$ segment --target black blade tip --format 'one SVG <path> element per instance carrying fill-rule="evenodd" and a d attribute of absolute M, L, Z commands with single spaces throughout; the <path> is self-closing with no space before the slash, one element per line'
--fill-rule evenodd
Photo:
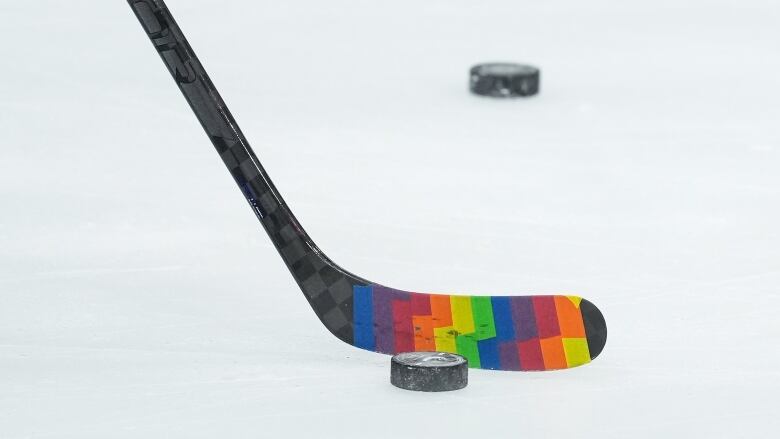
<path fill-rule="evenodd" d="M 580 309 L 585 327 L 587 342 L 591 360 L 596 358 L 602 352 L 607 340 L 607 330 L 605 318 L 599 309 L 592 303 L 587 300 L 583 299 L 580 304 Z"/>

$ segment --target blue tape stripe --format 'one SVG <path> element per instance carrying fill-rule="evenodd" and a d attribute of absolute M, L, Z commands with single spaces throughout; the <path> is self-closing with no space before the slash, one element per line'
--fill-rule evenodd
<path fill-rule="evenodd" d="M 510 341 L 515 340 L 515 327 L 512 316 L 512 311 L 510 297 L 495 296 L 491 298 L 493 310 L 493 314 L 496 331 L 496 337 L 498 341 Z"/>
<path fill-rule="evenodd" d="M 353 295 L 354 299 L 353 308 L 354 334 L 354 346 L 368 350 L 375 351 L 375 346 L 373 306 L 373 288 L 370 286 L 363 286 L 355 285 L 353 288 Z"/>
<path fill-rule="evenodd" d="M 483 369 L 501 370 L 498 344 L 499 342 L 494 336 L 493 338 L 482 340 L 477 342 L 479 352 L 480 366 Z"/>

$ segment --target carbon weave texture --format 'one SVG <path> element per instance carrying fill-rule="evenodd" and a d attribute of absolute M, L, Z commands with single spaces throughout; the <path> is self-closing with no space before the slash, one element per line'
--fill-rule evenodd
<path fill-rule="evenodd" d="M 370 283 L 343 270 L 327 258 L 310 239 L 286 205 L 263 168 L 186 39 L 162 0 L 128 0 L 129 3 L 234 179 L 239 186 L 315 312 L 330 332 L 351 345 L 353 338 L 352 308 L 353 304 L 353 285 L 366 285 Z"/>

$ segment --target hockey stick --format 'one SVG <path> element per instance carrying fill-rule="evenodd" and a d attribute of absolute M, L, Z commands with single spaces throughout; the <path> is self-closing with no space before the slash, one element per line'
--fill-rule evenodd
<path fill-rule="evenodd" d="M 165 4 L 163 0 L 127 0 L 218 152 L 315 312 L 327 329 L 343 341 L 360 348 L 389 354 L 408 351 L 439 351 L 456 352 L 468 357 L 470 367 L 507 370 L 546 370 L 567 368 L 587 363 L 600 354 L 606 342 L 606 324 L 601 313 L 591 302 L 574 296 L 456 296 L 413 293 L 388 288 L 356 276 L 336 265 L 314 244 L 280 196 Z"/>

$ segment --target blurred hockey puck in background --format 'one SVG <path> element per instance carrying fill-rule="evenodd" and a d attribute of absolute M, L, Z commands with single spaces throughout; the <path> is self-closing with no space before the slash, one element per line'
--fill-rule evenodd
<path fill-rule="evenodd" d="M 473 66 L 470 71 L 470 90 L 475 94 L 485 96 L 506 98 L 507 97 L 523 97 L 532 96 L 538 93 L 540 88 L 540 72 L 538 68 L 528 65 L 509 63 L 486 63 Z"/>
<path fill-rule="evenodd" d="M 456 354 L 440 352 L 409 352 L 397 354 L 391 358 L 391 382 L 394 386 L 408 390 L 428 392 L 436 392 L 457 390 L 466 387 L 468 380 L 468 363 L 466 358 Z"/>

